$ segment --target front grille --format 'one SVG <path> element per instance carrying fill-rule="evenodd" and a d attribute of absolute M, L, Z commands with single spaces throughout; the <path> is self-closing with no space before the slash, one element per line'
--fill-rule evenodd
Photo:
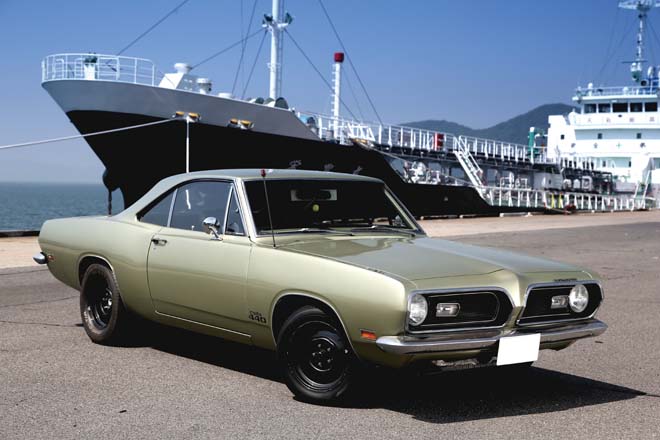
<path fill-rule="evenodd" d="M 518 323 L 522 325 L 548 322 L 553 321 L 571 320 L 587 318 L 594 314 L 602 301 L 602 293 L 598 284 L 594 283 L 583 283 L 589 294 L 589 301 L 585 310 L 580 313 L 575 313 L 568 307 L 557 309 L 551 309 L 551 299 L 555 296 L 568 296 L 575 284 L 565 285 L 557 285 L 539 286 L 531 288 L 527 296 L 525 308 Z"/>
<path fill-rule="evenodd" d="M 509 298 L 505 292 L 498 290 L 485 290 L 487 291 L 433 293 L 425 294 L 428 304 L 428 313 L 426 319 L 419 325 L 411 326 L 410 332 L 462 328 L 473 328 L 502 326 L 508 319 L 512 311 L 513 307 Z M 439 303 L 458 304 L 460 309 L 455 317 L 436 317 L 436 311 Z"/>

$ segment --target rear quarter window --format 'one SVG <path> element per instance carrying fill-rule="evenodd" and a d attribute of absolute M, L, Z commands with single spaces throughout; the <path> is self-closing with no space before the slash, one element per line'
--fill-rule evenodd
<path fill-rule="evenodd" d="M 171 192 L 161 199 L 138 215 L 139 221 L 162 226 L 167 226 L 173 196 L 173 192 Z"/>

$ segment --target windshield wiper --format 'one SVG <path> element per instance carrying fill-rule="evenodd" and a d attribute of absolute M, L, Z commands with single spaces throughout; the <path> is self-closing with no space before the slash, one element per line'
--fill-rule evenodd
<path fill-rule="evenodd" d="M 416 234 L 413 230 L 403 230 L 399 227 L 384 225 L 373 225 L 366 227 L 352 228 L 350 232 L 384 232 L 401 234 L 410 236 L 415 238 Z"/>
<path fill-rule="evenodd" d="M 341 231 L 332 229 L 320 228 L 314 228 L 304 227 L 299 229 L 287 230 L 275 230 L 275 234 L 284 234 L 307 233 L 325 233 L 339 235 L 348 235 L 350 236 L 355 235 L 351 232 L 347 231 Z M 269 230 L 260 230 L 261 233 L 266 233 L 270 234 L 272 232 Z"/>

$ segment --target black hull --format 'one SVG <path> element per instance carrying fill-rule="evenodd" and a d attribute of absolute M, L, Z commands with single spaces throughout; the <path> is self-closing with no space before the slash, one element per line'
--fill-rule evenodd
<path fill-rule="evenodd" d="M 376 150 L 327 142 L 275 135 L 200 123 L 190 124 L 190 171 L 213 169 L 248 168 L 290 168 L 294 165 L 301 169 L 356 173 L 383 179 L 416 217 L 469 214 L 493 215 L 511 209 L 489 206 L 472 187 L 462 186 L 416 184 L 404 182 L 388 162 L 385 156 Z M 105 182 L 120 189 L 126 206 L 133 203 L 164 177 L 185 172 L 185 122 L 173 121 L 169 123 L 86 138 L 87 142 L 106 167 L 108 178 Z M 160 119 L 142 115 L 95 111 L 70 111 L 67 116 L 82 134 L 152 122 Z"/>

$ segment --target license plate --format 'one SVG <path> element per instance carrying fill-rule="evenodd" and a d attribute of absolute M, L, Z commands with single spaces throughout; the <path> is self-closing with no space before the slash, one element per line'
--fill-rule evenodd
<path fill-rule="evenodd" d="M 499 345 L 497 359 L 498 366 L 522 363 L 537 361 L 540 344 L 540 334 L 531 334 L 528 335 L 504 337 L 499 340 Z"/>

